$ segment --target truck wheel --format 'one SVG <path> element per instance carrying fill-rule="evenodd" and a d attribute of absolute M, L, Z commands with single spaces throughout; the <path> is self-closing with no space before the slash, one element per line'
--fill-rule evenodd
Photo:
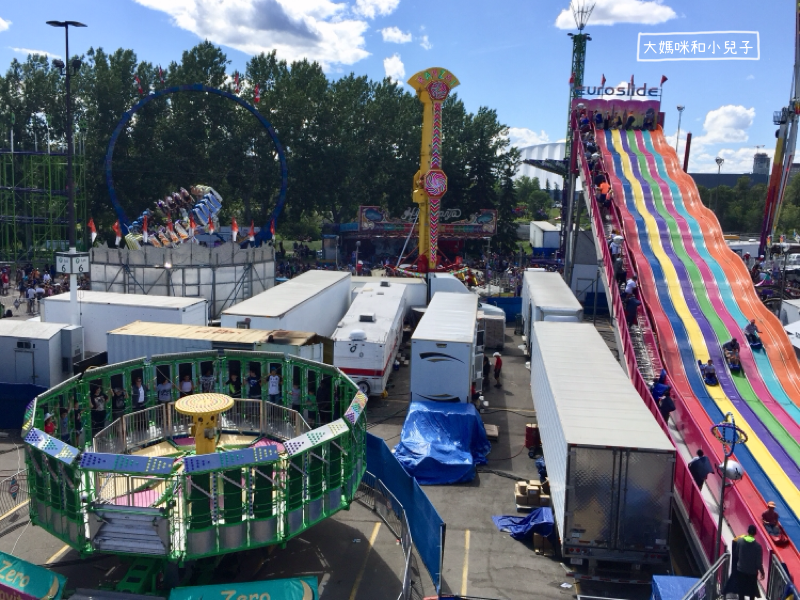
<path fill-rule="evenodd" d="M 362 393 L 366 396 L 370 396 L 370 389 L 371 389 L 369 385 L 366 381 L 362 381 L 357 383 L 357 386 Z"/>

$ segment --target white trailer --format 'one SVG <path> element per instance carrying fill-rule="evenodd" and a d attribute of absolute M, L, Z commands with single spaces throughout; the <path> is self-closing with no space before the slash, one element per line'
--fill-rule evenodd
<path fill-rule="evenodd" d="M 79 323 L 84 327 L 86 353 L 96 354 L 107 351 L 107 332 L 138 320 L 170 324 L 206 325 L 208 317 L 208 302 L 203 298 L 191 298 L 171 296 L 142 295 L 94 291 L 78 291 L 78 303 L 80 319 Z M 44 299 L 41 304 L 41 321 L 51 323 L 70 323 L 70 294 L 60 294 Z"/>
<path fill-rule="evenodd" d="M 589 323 L 536 322 L 533 328 L 531 364 L 531 390 L 541 435 L 553 510 L 564 557 L 579 566 L 585 559 L 666 565 L 669 560 L 669 530 L 675 456 L 675 449 L 648 409 L 597 330 Z"/>
<path fill-rule="evenodd" d="M 284 330 L 310 331 L 327 337 L 331 336 L 337 324 L 348 310 L 351 299 L 351 274 L 342 272 L 317 270 L 307 272 L 240 303 L 224 310 L 221 317 L 221 327 L 273 330 L 279 329 Z"/>
<path fill-rule="evenodd" d="M 423 308 L 427 306 L 427 284 L 425 280 L 420 278 L 397 278 L 393 277 L 389 278 L 380 276 L 353 276 L 351 280 L 351 291 L 352 289 L 351 301 L 354 300 L 358 293 L 367 285 L 373 284 L 378 285 L 383 281 L 388 281 L 394 283 L 398 283 L 406 286 L 405 298 L 406 310 L 406 316 L 411 309 L 419 307 Z"/>
<path fill-rule="evenodd" d="M 560 232 L 561 228 L 547 221 L 530 221 L 530 233 L 529 242 L 533 248 L 558 248 L 560 245 Z"/>
<path fill-rule="evenodd" d="M 482 387 L 482 372 L 483 346 L 478 344 L 478 297 L 473 294 L 438 292 L 434 296 L 412 336 L 411 359 L 411 401 L 470 401 L 473 383 L 478 392 Z"/>
<path fill-rule="evenodd" d="M 48 323 L 3 319 L 0 323 L 0 354 L 5 357 L 0 363 L 0 382 L 5 383 L 33 384 L 47 388 L 52 387 L 73 376 L 73 364 L 83 358 L 82 328 L 64 323 Z"/>
<path fill-rule="evenodd" d="M 107 332 L 108 362 L 111 364 L 144 357 L 150 358 L 154 355 L 223 349 L 271 352 L 279 352 L 316 361 L 323 362 L 325 346 L 331 347 L 330 340 L 309 332 L 255 330 L 157 323 L 138 321 Z"/>
<path fill-rule="evenodd" d="M 333 364 L 350 377 L 366 395 L 381 395 L 385 390 L 403 336 L 403 321 L 406 309 L 407 286 L 385 278 L 377 284 L 366 284 L 357 295 L 350 308 L 338 325 L 333 337 L 334 347 Z"/>
<path fill-rule="evenodd" d="M 523 273 L 522 298 L 523 339 L 526 349 L 526 353 L 530 355 L 532 328 L 534 323 L 538 321 L 555 321 L 580 322 L 583 318 L 583 308 L 559 273 L 530 269 Z"/>

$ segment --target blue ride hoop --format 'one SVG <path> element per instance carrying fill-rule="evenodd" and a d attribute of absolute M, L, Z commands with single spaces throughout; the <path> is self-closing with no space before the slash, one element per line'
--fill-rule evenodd
<path fill-rule="evenodd" d="M 255 239 L 255 244 L 260 245 L 272 238 L 271 228 L 277 225 L 277 219 L 285 205 L 288 182 L 288 169 L 283 148 L 271 123 L 251 104 L 233 93 L 201 84 L 190 84 L 171 87 L 156 91 L 144 97 L 123 114 L 110 138 L 104 164 L 107 185 L 112 205 L 119 221 L 123 237 L 129 233 L 129 224 L 123 208 L 120 204 L 114 187 L 112 171 L 113 154 L 116 143 L 124 128 L 138 110 L 151 101 L 166 95 L 182 92 L 204 92 L 222 97 L 234 101 L 254 115 L 266 130 L 273 142 L 279 159 L 281 176 L 281 185 L 278 200 L 266 225 L 262 227 Z"/>
<path fill-rule="evenodd" d="M 729 422 L 721 422 L 711 427 L 711 431 L 715 438 L 722 443 L 726 459 L 733 455 L 736 444 L 742 444 L 747 442 L 748 438 L 747 433 L 733 423 Z"/>

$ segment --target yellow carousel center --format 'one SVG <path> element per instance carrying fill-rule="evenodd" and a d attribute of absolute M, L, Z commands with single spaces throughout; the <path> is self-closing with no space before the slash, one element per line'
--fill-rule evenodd
<path fill-rule="evenodd" d="M 192 417 L 191 435 L 195 438 L 195 454 L 211 454 L 216 451 L 218 422 L 220 414 L 228 410 L 234 406 L 234 399 L 227 395 L 216 393 L 205 393 L 186 396 L 176 401 L 175 408 L 179 413 Z"/>

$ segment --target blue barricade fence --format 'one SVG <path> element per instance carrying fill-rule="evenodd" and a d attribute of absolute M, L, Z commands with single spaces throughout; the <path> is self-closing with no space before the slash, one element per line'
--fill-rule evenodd
<path fill-rule="evenodd" d="M 518 296 L 516 297 L 488 297 L 483 300 L 486 304 L 492 305 L 502 309 L 506 315 L 506 323 L 512 323 L 515 321 L 516 315 L 522 313 L 522 298 Z"/>
<path fill-rule="evenodd" d="M 0 383 L 0 400 L 2 403 L 2 410 L 0 410 L 0 429 L 21 429 L 23 424 L 23 420 L 25 409 L 30 402 L 37 396 L 47 390 L 45 387 L 32 384 Z"/>
<path fill-rule="evenodd" d="M 394 456 L 382 438 L 367 433 L 367 470 L 383 482 L 405 509 L 409 529 L 418 553 L 429 573 L 438 593 L 441 589 L 441 576 L 446 526 L 433 505 L 414 478 L 409 476 Z"/>

